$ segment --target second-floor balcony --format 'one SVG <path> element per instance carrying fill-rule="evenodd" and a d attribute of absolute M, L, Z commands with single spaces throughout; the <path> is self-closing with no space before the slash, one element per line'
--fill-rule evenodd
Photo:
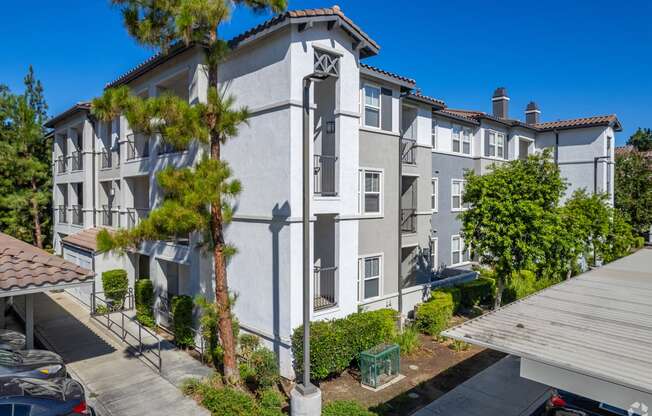
<path fill-rule="evenodd" d="M 337 304 L 336 294 L 337 272 L 337 267 L 315 267 L 313 277 L 313 288 L 314 292 L 313 303 L 313 309 L 317 311 L 330 308 Z"/>
<path fill-rule="evenodd" d="M 110 227 L 120 227 L 119 207 L 108 205 L 102 205 L 101 215 L 102 225 Z"/>
<path fill-rule="evenodd" d="M 107 169 L 112 167 L 113 165 L 113 157 L 111 152 L 105 149 L 101 151 L 101 160 L 100 165 L 101 169 Z"/>
<path fill-rule="evenodd" d="M 141 220 L 147 218 L 150 212 L 150 208 L 137 208 L 133 207 L 131 208 L 127 208 L 127 228 L 131 229 L 135 227 L 139 224 Z"/>
<path fill-rule="evenodd" d="M 416 209 L 412 208 L 401 208 L 401 233 L 416 233 L 416 227 L 417 223 L 416 218 Z"/>
<path fill-rule="evenodd" d="M 410 164 L 416 164 L 416 141 L 411 139 L 401 139 L 401 159 L 403 163 Z"/>
<path fill-rule="evenodd" d="M 337 156 L 325 155 L 314 155 L 314 192 L 316 195 L 327 196 L 335 196 L 338 194 L 337 189 L 337 164 L 338 160 Z"/>
<path fill-rule="evenodd" d="M 66 224 L 68 222 L 67 219 L 67 209 L 65 205 L 58 205 L 57 212 L 58 210 L 58 223 L 62 224 Z"/>
<path fill-rule="evenodd" d="M 59 174 L 65 173 L 67 169 L 67 156 L 63 155 L 60 155 L 56 160 L 55 162 L 56 166 L 56 172 Z"/>
<path fill-rule="evenodd" d="M 83 210 L 81 205 L 72 205 L 71 208 L 72 220 L 72 224 L 77 225 L 83 225 Z"/>
<path fill-rule="evenodd" d="M 150 143 L 150 137 L 145 135 L 139 134 L 129 134 L 127 137 L 127 160 L 130 160 L 142 158 L 149 157 Z"/>
<path fill-rule="evenodd" d="M 78 150 L 74 152 L 73 152 L 71 156 L 71 170 L 74 171 L 78 171 L 83 170 L 83 156 L 82 151 Z"/>

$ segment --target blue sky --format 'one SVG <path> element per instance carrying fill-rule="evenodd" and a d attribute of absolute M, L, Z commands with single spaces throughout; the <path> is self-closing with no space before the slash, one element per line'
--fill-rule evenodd
<path fill-rule="evenodd" d="M 625 127 L 617 141 L 622 144 L 637 127 L 652 127 L 652 26 L 649 19 L 652 14 L 652 2 L 635 0 L 615 2 L 599 0 L 530 2 L 526 1 L 479 1 L 449 2 L 445 1 L 331 0 L 289 0 L 291 9 L 330 6 L 336 4 L 381 46 L 381 53 L 366 62 L 416 79 L 424 93 L 445 100 L 450 107 L 490 111 L 490 98 L 494 87 L 507 86 L 511 99 L 510 116 L 521 118 L 527 101 L 536 100 L 542 109 L 542 119 L 549 120 L 616 113 Z M 153 51 L 137 45 L 124 30 L 119 12 L 103 0 L 69 0 L 65 1 L 36 0 L 29 2 L 13 1 L 3 5 L 3 23 L 0 27 L 0 82 L 22 92 L 22 79 L 30 63 L 34 65 L 38 77 L 43 81 L 51 115 L 61 112 L 77 101 L 89 99 L 101 93 L 103 85 L 148 57 Z M 224 36 L 231 37 L 267 18 L 238 9 L 232 20 L 221 29 Z"/>

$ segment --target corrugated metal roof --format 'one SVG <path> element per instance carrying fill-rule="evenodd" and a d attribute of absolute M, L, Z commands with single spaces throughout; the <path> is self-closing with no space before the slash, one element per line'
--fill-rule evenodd
<path fill-rule="evenodd" d="M 648 393 L 652 392 L 652 250 L 644 249 L 624 258 L 566 281 L 446 331 L 442 335 L 519 356 Z"/>

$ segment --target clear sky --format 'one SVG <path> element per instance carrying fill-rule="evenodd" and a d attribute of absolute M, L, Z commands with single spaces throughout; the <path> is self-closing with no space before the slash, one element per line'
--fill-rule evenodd
<path fill-rule="evenodd" d="M 527 101 L 534 100 L 541 106 L 543 121 L 616 113 L 625 127 L 616 140 L 622 144 L 637 127 L 652 127 L 652 0 L 634 0 L 474 1 L 309 0 L 289 0 L 290 9 L 324 7 L 339 4 L 344 13 L 381 45 L 380 55 L 366 60 L 370 64 L 414 78 L 424 93 L 445 100 L 450 107 L 490 111 L 492 91 L 499 86 L 506 86 L 511 98 L 510 116 L 521 119 Z M 43 81 L 52 116 L 77 102 L 99 95 L 105 83 L 115 78 L 152 54 L 152 50 L 138 46 L 125 32 L 119 12 L 110 6 L 108 0 L 10 0 L 4 2 L 0 32 L 0 81 L 16 91 L 22 91 L 22 79 L 30 63 L 34 65 L 37 76 Z M 221 29 L 225 37 L 231 37 L 269 17 L 238 10 L 231 21 Z"/>

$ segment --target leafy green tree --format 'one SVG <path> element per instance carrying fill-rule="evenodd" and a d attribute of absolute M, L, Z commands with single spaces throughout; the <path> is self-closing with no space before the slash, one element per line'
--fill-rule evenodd
<path fill-rule="evenodd" d="M 0 230 L 42 248 L 45 241 L 49 241 L 51 223 L 50 212 L 52 179 L 51 174 L 51 140 L 46 134 L 43 124 L 47 117 L 47 105 L 45 101 L 41 82 L 35 78 L 31 65 L 24 79 L 25 89 L 24 93 L 19 95 L 13 94 L 5 86 L 0 86 Z"/>
<path fill-rule="evenodd" d="M 204 47 L 208 81 L 207 102 L 191 106 L 179 99 L 171 96 L 156 97 L 143 100 L 133 96 L 123 89 L 107 91 L 104 96 L 94 101 L 94 113 L 101 119 L 107 120 L 123 112 L 132 127 L 144 133 L 158 133 L 164 141 L 178 147 L 185 147 L 193 138 L 209 146 L 208 155 L 194 168 L 177 169 L 169 168 L 159 173 L 157 179 L 164 193 L 164 202 L 133 230 L 119 232 L 114 237 L 105 232 L 98 236 L 99 242 L 113 248 L 132 246 L 142 241 L 195 231 L 202 232 L 213 253 L 219 338 L 224 351 L 224 375 L 228 383 L 235 383 L 239 380 L 226 271 L 227 258 L 234 253 L 234 248 L 225 243 L 224 226 L 231 220 L 233 199 L 240 191 L 240 182 L 231 178 L 231 171 L 227 163 L 221 159 L 221 145 L 237 134 L 239 125 L 246 121 L 248 114 L 246 109 L 234 109 L 234 98 L 226 95 L 218 89 L 218 69 L 228 52 L 227 42 L 219 37 L 219 27 L 230 18 L 234 7 L 242 5 L 259 12 L 268 11 L 280 12 L 286 8 L 286 0 L 111 0 L 120 9 L 128 32 L 141 44 L 166 50 L 180 42 L 187 44 L 198 43 Z"/>
<path fill-rule="evenodd" d="M 605 241 L 599 248 L 597 253 L 602 259 L 606 263 L 613 261 L 629 254 L 635 243 L 633 231 L 632 227 L 628 221 L 627 214 L 617 209 L 613 209 L 611 214 L 611 219 Z"/>
<path fill-rule="evenodd" d="M 628 215 L 632 225 L 637 233 L 641 234 L 649 230 L 652 223 L 652 163 L 648 161 L 640 152 L 633 151 L 616 156 L 615 177 L 615 207 Z"/>
<path fill-rule="evenodd" d="M 496 272 L 498 292 L 495 301 L 495 307 L 500 306 L 502 293 L 507 279 L 514 271 L 536 268 L 545 258 L 550 249 L 558 240 L 557 235 L 560 225 L 557 209 L 558 203 L 566 187 L 558 168 L 551 160 L 549 151 L 539 155 L 531 156 L 526 160 L 515 160 L 502 165 L 494 165 L 487 175 L 478 175 L 471 171 L 466 174 L 467 182 L 463 199 L 465 203 L 469 203 L 471 207 L 460 215 L 463 225 L 464 239 L 481 262 L 492 267 Z"/>
<path fill-rule="evenodd" d="M 652 129 L 648 128 L 643 129 L 639 127 L 634 134 L 630 138 L 627 142 L 627 144 L 632 146 L 639 151 L 648 151 L 652 150 Z"/>

